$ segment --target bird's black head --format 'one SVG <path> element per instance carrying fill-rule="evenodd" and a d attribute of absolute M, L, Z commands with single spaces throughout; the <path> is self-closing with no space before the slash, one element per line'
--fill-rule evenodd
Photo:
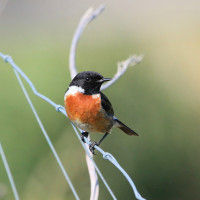
<path fill-rule="evenodd" d="M 95 94 L 99 93 L 101 85 L 105 82 L 111 80 L 110 78 L 105 78 L 100 74 L 96 72 L 92 71 L 83 71 L 85 72 L 78 73 L 73 79 L 69 86 L 75 86 L 80 87 L 84 89 L 84 93 L 88 95 Z"/>

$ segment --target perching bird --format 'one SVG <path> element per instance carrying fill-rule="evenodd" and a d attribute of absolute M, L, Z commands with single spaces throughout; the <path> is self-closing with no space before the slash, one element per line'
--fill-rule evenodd
<path fill-rule="evenodd" d="M 65 107 L 67 114 L 70 120 L 79 128 L 84 131 L 81 137 L 84 143 L 84 137 L 87 137 L 90 132 L 104 133 L 104 135 L 99 142 L 92 142 L 89 147 L 91 152 L 94 154 L 94 147 L 96 144 L 98 147 L 103 140 L 110 132 L 113 126 L 119 128 L 128 135 L 134 135 L 138 136 L 138 134 L 120 121 L 114 116 L 114 111 L 110 102 L 106 96 L 101 92 L 100 93 L 100 88 L 103 83 L 112 79 L 108 78 L 104 78 L 101 74 L 91 71 L 83 71 L 85 72 L 78 73 L 73 79 L 69 86 L 69 87 L 65 93 L 64 99 Z"/>

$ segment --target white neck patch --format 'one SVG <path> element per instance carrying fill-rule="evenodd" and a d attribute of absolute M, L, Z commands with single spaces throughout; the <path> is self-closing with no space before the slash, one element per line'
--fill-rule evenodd
<path fill-rule="evenodd" d="M 64 101 L 66 98 L 66 96 L 71 95 L 73 95 L 74 96 L 77 92 L 82 93 L 86 92 L 85 91 L 82 87 L 74 86 L 70 86 L 66 93 L 65 92 Z"/>

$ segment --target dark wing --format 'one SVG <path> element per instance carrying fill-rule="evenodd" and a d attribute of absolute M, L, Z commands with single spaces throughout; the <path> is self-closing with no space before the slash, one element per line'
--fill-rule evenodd
<path fill-rule="evenodd" d="M 110 102 L 106 96 L 102 93 L 100 91 L 101 99 L 101 104 L 103 108 L 106 112 L 107 114 L 113 116 L 114 115 L 114 111 Z"/>

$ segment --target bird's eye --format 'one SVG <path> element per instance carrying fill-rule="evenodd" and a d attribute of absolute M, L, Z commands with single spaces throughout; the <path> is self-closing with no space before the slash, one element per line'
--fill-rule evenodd
<path fill-rule="evenodd" d="M 91 80 L 90 76 L 89 78 L 88 76 L 86 79 L 86 82 L 90 82 Z"/>

